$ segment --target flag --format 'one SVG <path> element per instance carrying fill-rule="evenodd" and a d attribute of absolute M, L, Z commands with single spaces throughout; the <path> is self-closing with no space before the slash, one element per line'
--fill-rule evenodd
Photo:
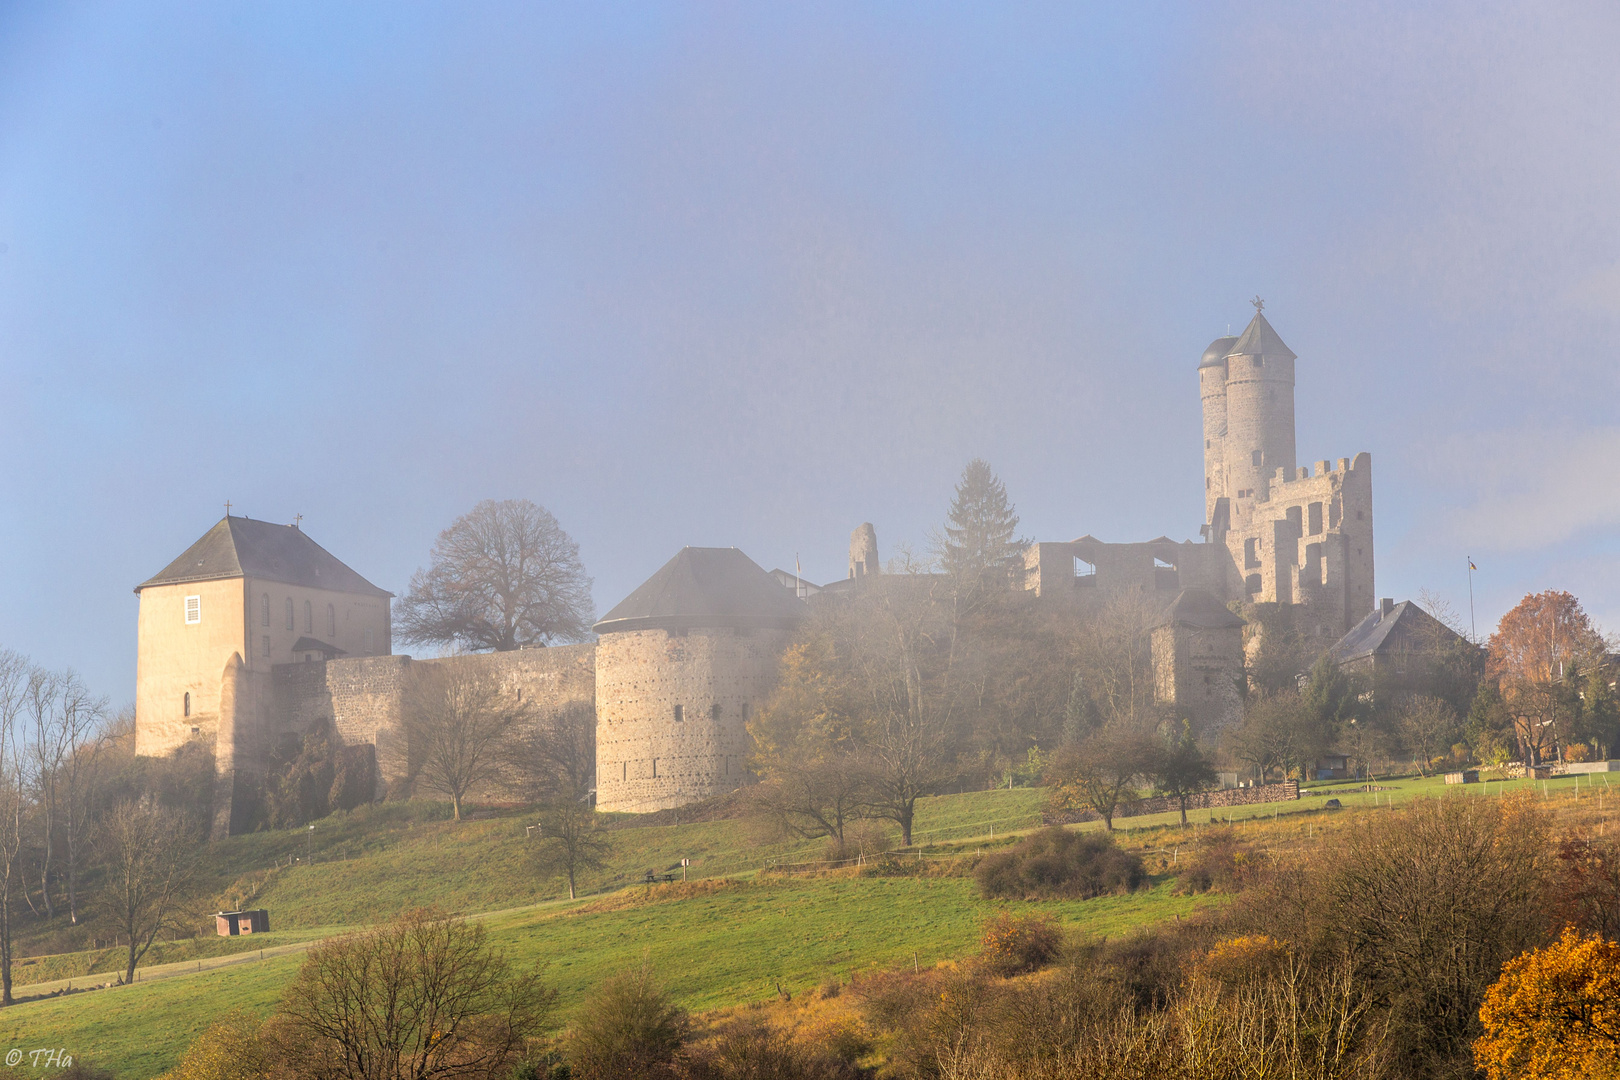
<path fill-rule="evenodd" d="M 1478 568 L 1470 557 L 1468 560 L 1468 567 L 1470 571 L 1477 571 Z"/>

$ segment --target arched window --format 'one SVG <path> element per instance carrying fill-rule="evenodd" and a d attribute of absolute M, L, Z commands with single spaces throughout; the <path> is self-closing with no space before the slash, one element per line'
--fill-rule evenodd
<path fill-rule="evenodd" d="M 286 628 L 289 632 L 295 630 L 295 615 L 294 602 L 292 598 L 288 597 L 285 602 L 286 618 Z"/>
<path fill-rule="evenodd" d="M 336 626 L 335 605 L 328 604 L 327 612 L 328 636 L 335 641 L 336 633 Z"/>
<path fill-rule="evenodd" d="M 261 603 L 262 625 L 267 628 L 271 625 L 271 608 L 268 594 L 261 594 Z"/>
<path fill-rule="evenodd" d="M 191 714 L 191 697 L 188 691 L 183 695 L 183 715 L 188 718 Z"/>
<path fill-rule="evenodd" d="M 313 634 L 313 612 L 312 603 L 307 600 L 304 603 L 304 632 L 307 634 Z"/>

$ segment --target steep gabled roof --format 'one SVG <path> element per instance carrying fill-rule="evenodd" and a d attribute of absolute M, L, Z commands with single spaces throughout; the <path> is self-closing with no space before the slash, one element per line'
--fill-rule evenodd
<path fill-rule="evenodd" d="M 768 628 L 792 628 L 807 615 L 806 606 L 742 552 L 734 548 L 685 548 L 603 617 L 593 628 L 598 634 L 645 629 L 681 630 L 695 627 Z"/>
<path fill-rule="evenodd" d="M 1387 613 L 1382 603 L 1339 640 L 1329 651 L 1330 658 L 1340 664 L 1380 653 L 1397 634 L 1419 633 L 1437 644 L 1447 638 L 1461 637 L 1411 601 L 1404 601 L 1391 605 Z"/>
<path fill-rule="evenodd" d="M 1260 355 L 1270 358 L 1291 360 L 1297 357 L 1282 341 L 1261 312 L 1257 312 L 1237 342 L 1229 350 L 1228 355 Z"/>
<path fill-rule="evenodd" d="M 135 588 L 136 593 L 150 586 L 225 579 L 245 576 L 305 587 L 387 598 L 394 595 L 368 582 L 295 527 L 228 515 L 155 576 Z"/>
<path fill-rule="evenodd" d="M 1199 629 L 1236 629 L 1245 625 L 1245 620 L 1220 603 L 1213 595 L 1203 589 L 1189 589 L 1181 592 L 1167 609 L 1164 619 L 1165 625 L 1181 625 Z"/>

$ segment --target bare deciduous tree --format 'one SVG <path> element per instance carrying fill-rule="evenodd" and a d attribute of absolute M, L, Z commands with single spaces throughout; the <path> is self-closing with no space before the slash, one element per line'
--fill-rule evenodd
<path fill-rule="evenodd" d="M 442 532 L 435 543 L 430 566 L 414 574 L 409 590 L 396 607 L 396 632 L 402 641 L 430 645 L 455 645 L 469 649 L 505 651 L 528 646 L 582 640 L 588 635 L 592 614 L 591 583 L 578 557 L 578 546 L 546 509 L 526 500 L 484 500 Z"/>
<path fill-rule="evenodd" d="M 451 659 L 414 665 L 403 694 L 402 719 L 409 746 L 410 760 L 416 765 L 418 777 L 452 800 L 455 820 L 461 820 L 463 801 L 471 788 L 500 778 L 505 765 L 505 753 L 518 727 L 533 719 L 533 707 L 505 689 L 498 678 L 481 666 Z"/>
<path fill-rule="evenodd" d="M 38 881 L 44 916 L 54 916 L 53 878 L 65 886 L 71 922 L 78 923 L 76 891 L 79 849 L 83 837 L 88 799 L 87 785 L 93 775 L 92 746 L 106 714 L 107 700 L 93 696 L 78 675 L 72 672 L 56 673 L 35 669 L 31 676 L 28 697 L 30 728 L 27 751 L 32 759 L 31 770 L 37 779 Z M 63 843 L 66 868 L 57 867 L 57 842 L 59 832 Z"/>
<path fill-rule="evenodd" d="M 589 792 L 594 778 L 596 717 L 594 706 L 588 702 L 570 702 L 558 708 L 549 710 L 514 730 L 507 757 L 509 786 L 528 801 L 541 802 L 562 799 L 578 800 Z"/>
<path fill-rule="evenodd" d="M 127 943 L 126 963 L 121 982 L 132 982 L 136 966 L 162 930 L 183 928 L 185 914 L 181 909 L 181 898 L 191 878 L 191 860 L 195 838 L 181 814 L 148 801 L 120 803 L 103 820 L 98 834 L 103 878 L 102 906 Z"/>
<path fill-rule="evenodd" d="M 588 802 L 577 798 L 561 798 L 542 806 L 535 832 L 531 838 L 531 858 L 536 869 L 543 877 L 566 877 L 570 900 L 576 899 L 577 877 L 580 873 L 601 868 L 611 844 L 607 836 L 599 829 L 595 812 Z"/>
<path fill-rule="evenodd" d="M 505 1080 L 524 1059 L 530 1042 L 542 1035 L 557 996 L 532 973 L 516 973 L 508 961 L 488 944 L 482 924 L 447 918 L 433 911 L 413 911 L 375 929 L 324 943 L 312 949 L 266 1031 L 296 1075 L 360 1080 Z"/>
<path fill-rule="evenodd" d="M 1421 774 L 1426 776 L 1436 760 L 1445 754 L 1460 734 L 1458 718 L 1451 705 L 1441 699 L 1421 694 L 1407 702 L 1398 721 L 1399 733 Z"/>
<path fill-rule="evenodd" d="M 1122 804 L 1136 798 L 1135 786 L 1153 766 L 1156 749 L 1150 736 L 1125 730 L 1107 729 L 1092 736 L 1077 746 L 1064 747 L 1054 754 L 1047 770 L 1050 806 L 1055 810 L 1088 809 L 1098 814 L 1108 831 L 1113 830 L 1113 820 Z"/>
<path fill-rule="evenodd" d="M 12 1005 L 12 945 L 17 923 L 13 904 L 14 888 L 21 879 L 20 859 L 23 842 L 23 814 L 27 799 L 26 756 L 19 741 L 19 724 L 25 712 L 32 666 L 21 656 L 8 650 L 0 650 L 0 1005 Z"/>

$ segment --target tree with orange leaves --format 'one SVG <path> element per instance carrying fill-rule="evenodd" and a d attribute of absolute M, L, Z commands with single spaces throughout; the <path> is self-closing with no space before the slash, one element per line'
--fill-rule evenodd
<path fill-rule="evenodd" d="M 1488 989 L 1479 1013 L 1485 1034 L 1474 1043 L 1475 1063 L 1492 1080 L 1599 1080 L 1620 1077 L 1620 944 L 1568 928 L 1556 944 L 1526 953 L 1506 963 L 1498 980 Z"/>
<path fill-rule="evenodd" d="M 1487 676 L 1498 681 L 1504 702 L 1514 719 L 1515 732 L 1526 764 L 1539 764 L 1559 743 L 1578 736 L 1581 719 L 1581 680 L 1602 663 L 1606 644 L 1574 596 L 1566 592 L 1551 590 L 1527 596 L 1503 618 L 1488 641 Z"/>

